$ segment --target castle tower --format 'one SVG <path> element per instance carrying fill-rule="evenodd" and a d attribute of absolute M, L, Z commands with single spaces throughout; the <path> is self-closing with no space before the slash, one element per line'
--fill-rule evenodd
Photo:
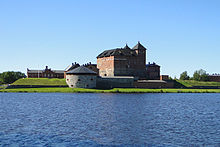
<path fill-rule="evenodd" d="M 146 67 L 146 48 L 138 41 L 137 45 L 136 45 L 131 49 L 135 50 L 136 53 L 138 57 L 137 60 L 139 70 L 140 69 L 145 69 Z"/>

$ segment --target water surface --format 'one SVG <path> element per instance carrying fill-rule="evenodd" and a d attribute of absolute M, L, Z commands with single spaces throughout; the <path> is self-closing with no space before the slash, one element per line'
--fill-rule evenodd
<path fill-rule="evenodd" d="M 220 94 L 72 94 L 50 93 L 0 93 L 0 146 L 83 146 L 152 146 L 159 147 L 163 146 L 167 147 L 186 146 L 220 146 Z"/>

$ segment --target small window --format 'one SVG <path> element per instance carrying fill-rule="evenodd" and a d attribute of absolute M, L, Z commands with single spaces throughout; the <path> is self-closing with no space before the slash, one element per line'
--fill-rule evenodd
<path fill-rule="evenodd" d="M 93 81 L 93 78 L 91 78 L 91 81 Z"/>
<path fill-rule="evenodd" d="M 104 76 L 107 76 L 107 74 L 104 74 Z"/>
<path fill-rule="evenodd" d="M 80 81 L 80 79 L 77 80 Z"/>
<path fill-rule="evenodd" d="M 70 86 L 73 87 L 73 85 Z"/>
<path fill-rule="evenodd" d="M 69 79 L 66 80 L 69 81 Z"/>

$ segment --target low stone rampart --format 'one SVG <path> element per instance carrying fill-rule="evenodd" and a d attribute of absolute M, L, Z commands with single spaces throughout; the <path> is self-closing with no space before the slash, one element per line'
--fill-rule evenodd
<path fill-rule="evenodd" d="M 169 81 L 157 80 L 139 80 L 134 82 L 134 87 L 137 88 L 144 88 L 151 89 L 166 88 L 174 88 L 174 82 L 170 80 Z"/>
<path fill-rule="evenodd" d="M 98 77 L 97 80 L 97 88 L 102 89 L 120 88 L 133 88 L 134 86 L 134 77 L 127 77 L 120 76 L 116 77 Z"/>

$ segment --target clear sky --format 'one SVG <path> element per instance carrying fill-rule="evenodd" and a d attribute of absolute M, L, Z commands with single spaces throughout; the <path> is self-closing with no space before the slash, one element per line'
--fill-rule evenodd
<path fill-rule="evenodd" d="M 43 69 L 47 65 L 53 69 L 64 69 L 73 62 L 77 62 L 81 64 L 89 62 L 96 63 L 96 56 L 104 50 L 119 47 L 124 47 L 126 43 L 132 48 L 139 40 L 147 49 L 147 62 L 155 62 L 161 66 L 161 73 L 179 77 L 180 73 L 186 70 L 191 76 L 195 70 L 203 69 L 210 73 L 220 73 L 220 0 L 58 0 L 0 0 L 0 72 L 7 71 L 21 71 L 26 73 L 26 68 L 33 69 Z"/>

